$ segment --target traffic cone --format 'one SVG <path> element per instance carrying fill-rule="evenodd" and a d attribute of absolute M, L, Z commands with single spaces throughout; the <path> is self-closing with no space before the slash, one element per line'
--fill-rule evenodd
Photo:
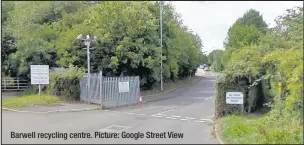
<path fill-rule="evenodd" d="M 142 104 L 142 96 L 140 94 L 139 103 L 140 104 Z"/>

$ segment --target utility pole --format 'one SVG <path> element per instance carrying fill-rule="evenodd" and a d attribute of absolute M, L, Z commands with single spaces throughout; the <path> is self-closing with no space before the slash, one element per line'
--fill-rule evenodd
<path fill-rule="evenodd" d="M 87 84 L 88 82 L 87 86 L 88 84 L 88 94 L 87 94 L 88 96 L 87 96 L 89 100 L 89 102 L 91 102 L 91 98 L 90 95 L 89 95 L 91 90 L 89 89 L 91 88 L 90 85 L 90 49 L 93 49 L 91 48 L 90 47 L 91 42 L 96 41 L 97 39 L 96 35 L 95 37 L 94 35 L 94 39 L 91 39 L 88 34 L 86 37 L 86 39 L 82 38 L 82 34 L 81 34 L 79 35 L 78 35 L 77 39 L 79 40 L 83 40 L 85 44 L 88 47 L 82 49 L 86 49 L 87 51 L 87 63 L 88 75 L 88 79 Z"/>
<path fill-rule="evenodd" d="M 160 1 L 160 40 L 161 54 L 161 76 L 160 74 L 161 78 L 160 77 L 161 81 L 161 91 L 163 91 L 163 71 L 162 60 L 163 62 L 162 57 L 162 21 L 163 7 L 163 1 Z"/>

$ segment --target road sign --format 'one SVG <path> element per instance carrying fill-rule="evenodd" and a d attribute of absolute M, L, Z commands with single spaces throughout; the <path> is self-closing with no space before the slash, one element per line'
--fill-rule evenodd
<path fill-rule="evenodd" d="M 49 66 L 47 65 L 31 65 L 31 84 L 49 84 Z"/>
<path fill-rule="evenodd" d="M 226 92 L 226 103 L 229 104 L 243 104 L 243 98 L 244 100 L 243 93 L 241 92 Z"/>
<path fill-rule="evenodd" d="M 119 93 L 129 92 L 129 82 L 119 82 Z"/>

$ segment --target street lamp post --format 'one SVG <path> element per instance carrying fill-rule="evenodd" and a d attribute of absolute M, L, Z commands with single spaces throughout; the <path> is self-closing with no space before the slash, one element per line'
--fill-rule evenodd
<path fill-rule="evenodd" d="M 95 35 L 93 39 L 90 38 L 88 34 L 85 39 L 84 37 L 83 39 L 82 34 L 81 34 L 77 36 L 77 39 L 80 40 L 84 41 L 86 46 L 88 47 L 82 49 L 86 49 L 87 51 L 87 61 L 88 77 L 88 82 L 87 80 L 88 86 L 88 92 L 87 96 L 88 95 L 87 97 L 89 98 L 89 104 L 91 101 L 91 97 L 89 95 L 91 90 L 90 89 L 90 49 L 93 49 L 91 48 L 90 47 L 91 42 L 93 42 L 97 40 L 97 38 Z"/>
<path fill-rule="evenodd" d="M 163 91 L 163 75 L 162 77 L 163 73 L 163 71 L 162 60 L 163 62 L 162 57 L 162 21 L 163 7 L 163 1 L 160 1 L 160 40 L 161 54 L 161 76 L 160 74 L 161 78 L 160 76 L 161 82 L 161 91 Z"/>

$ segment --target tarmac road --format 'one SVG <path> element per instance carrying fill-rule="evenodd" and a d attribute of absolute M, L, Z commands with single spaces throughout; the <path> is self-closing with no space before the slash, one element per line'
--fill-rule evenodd
<path fill-rule="evenodd" d="M 2 112 L 2 138 L 3 144 L 34 144 L 43 143 L 55 144 L 59 143 L 78 144 L 110 144 L 114 143 L 119 144 L 143 144 L 147 143 L 152 144 L 168 144 L 218 144 L 218 142 L 212 134 L 213 131 L 212 118 L 214 114 L 215 76 L 211 75 L 205 75 L 204 78 L 181 95 L 176 97 L 134 106 L 109 110 L 100 110 L 81 112 L 70 112 L 60 113 L 38 114 L 10 112 Z M 35 135 L 34 138 L 12 138 L 13 136 L 17 137 L 19 135 L 15 133 L 31 133 L 33 131 Z M 127 132 L 134 138 L 123 138 Z M 112 138 L 103 138 L 106 131 L 108 136 L 112 135 Z M 54 133 L 50 139 L 47 133 Z M 88 132 L 91 136 L 86 136 Z M 11 132 L 15 132 L 14 136 Z"/>

